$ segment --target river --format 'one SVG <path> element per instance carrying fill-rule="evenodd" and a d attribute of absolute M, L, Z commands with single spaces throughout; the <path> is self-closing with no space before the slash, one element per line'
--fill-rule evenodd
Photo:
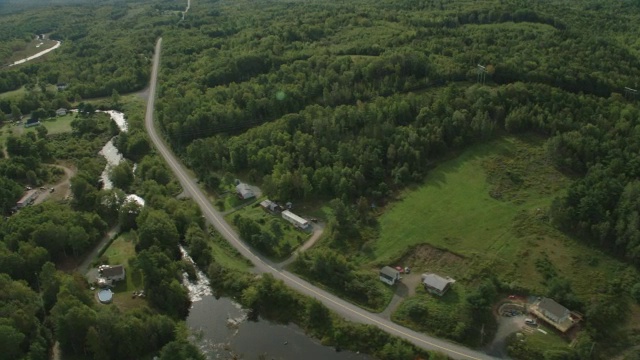
<path fill-rule="evenodd" d="M 192 306 L 187 320 L 187 324 L 191 331 L 191 341 L 198 346 L 208 359 L 236 359 L 321 360 L 331 359 L 342 360 L 362 360 L 373 359 L 368 356 L 347 351 L 336 352 L 334 348 L 322 345 L 318 340 L 310 338 L 297 325 L 286 325 L 276 324 L 262 318 L 255 321 L 248 319 L 248 312 L 237 303 L 226 297 L 216 298 L 212 295 L 209 280 L 202 271 L 197 270 L 197 282 L 188 282 L 185 274 L 183 283 L 187 286 L 192 302 Z M 184 257 L 191 260 L 182 246 L 180 249 Z"/>
<path fill-rule="evenodd" d="M 197 270 L 197 281 L 191 282 L 184 273 L 183 285 L 188 289 L 192 305 L 187 321 L 191 334 L 191 341 L 198 346 L 209 359 L 236 359 L 321 360 L 329 359 L 342 360 L 368 360 L 372 357 L 347 351 L 336 352 L 333 347 L 323 346 L 318 340 L 310 338 L 298 326 L 276 324 L 261 318 L 254 321 L 248 319 L 248 312 L 237 303 L 226 297 L 217 298 L 212 295 L 209 279 L 202 271 Z M 110 169 L 120 163 L 124 158 L 113 143 L 114 137 L 99 151 L 108 162 L 101 176 L 105 190 L 114 186 L 108 178 Z M 123 113 L 116 111 L 102 111 L 108 114 L 123 133 L 128 130 L 128 124 Z M 131 194 L 126 197 L 144 205 L 144 200 L 135 194 Z M 194 263 L 184 248 L 179 247 L 183 257 Z"/>

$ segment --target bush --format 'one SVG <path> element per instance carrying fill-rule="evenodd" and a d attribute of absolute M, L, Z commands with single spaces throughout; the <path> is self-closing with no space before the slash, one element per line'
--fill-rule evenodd
<path fill-rule="evenodd" d="M 631 295 L 636 301 L 636 302 L 640 303 L 640 282 L 638 282 L 632 287 L 631 291 Z"/>

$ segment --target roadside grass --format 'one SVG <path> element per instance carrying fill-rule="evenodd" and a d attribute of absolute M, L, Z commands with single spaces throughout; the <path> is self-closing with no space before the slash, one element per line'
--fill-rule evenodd
<path fill-rule="evenodd" d="M 219 234 L 214 234 L 210 232 L 212 241 L 209 242 L 215 262 L 226 268 L 242 271 L 248 271 L 252 266 L 251 262 L 245 258 L 223 238 Z"/>
<path fill-rule="evenodd" d="M 552 200 L 563 193 L 572 180 L 554 169 L 546 159 L 542 140 L 532 136 L 502 138 L 485 144 L 473 146 L 454 159 L 444 162 L 428 175 L 423 185 L 406 191 L 380 218 L 380 237 L 369 245 L 371 251 L 365 255 L 371 264 L 393 263 L 419 244 L 428 244 L 445 252 L 453 252 L 465 260 L 453 275 L 463 277 L 457 280 L 473 280 L 487 271 L 494 273 L 504 282 L 527 289 L 533 293 L 544 294 L 546 290 L 544 272 L 551 272 L 570 281 L 576 295 L 585 298 L 597 291 L 592 284 L 613 276 L 636 282 L 639 277 L 637 270 L 568 237 L 554 228 L 549 222 L 548 212 Z M 541 269 L 540 262 L 548 263 L 548 269 Z M 422 264 L 409 264 L 418 267 Z"/>
<path fill-rule="evenodd" d="M 421 285 L 417 288 L 416 295 L 402 302 L 398 309 L 392 315 L 393 321 L 418 331 L 427 332 L 436 336 L 451 338 L 460 342 L 464 336 L 465 325 L 472 323 L 472 318 L 469 307 L 466 302 L 466 289 L 457 282 L 441 297 L 428 293 Z"/>
<path fill-rule="evenodd" d="M 297 229 L 291 224 L 278 215 L 265 212 L 260 206 L 250 205 L 237 210 L 225 216 L 225 219 L 237 230 L 233 220 L 237 216 L 253 220 L 260 228 L 262 232 L 269 232 L 274 236 L 278 243 L 274 252 L 275 255 L 271 256 L 266 255 L 272 260 L 279 261 L 286 259 L 311 236 L 311 233 L 307 233 Z M 281 234 L 276 234 L 272 229 L 275 224 L 279 225 Z M 257 205 L 261 199 L 256 202 Z"/>

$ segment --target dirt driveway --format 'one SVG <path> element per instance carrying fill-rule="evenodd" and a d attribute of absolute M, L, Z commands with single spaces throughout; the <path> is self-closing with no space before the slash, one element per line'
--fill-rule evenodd
<path fill-rule="evenodd" d="M 37 198 L 34 203 L 37 204 L 41 203 L 50 198 L 57 200 L 62 200 L 66 199 L 70 197 L 71 193 L 70 179 L 75 175 L 77 169 L 57 164 L 50 166 L 56 167 L 63 170 L 65 174 L 64 175 L 61 180 L 56 183 L 52 184 L 46 184 L 42 186 L 39 190 L 39 194 Z M 54 189 L 52 193 L 51 191 L 52 187 Z"/>

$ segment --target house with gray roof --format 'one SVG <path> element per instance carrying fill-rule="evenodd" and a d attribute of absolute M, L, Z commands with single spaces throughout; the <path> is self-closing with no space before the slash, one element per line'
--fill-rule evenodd
<path fill-rule="evenodd" d="M 428 292 L 436 295 L 440 296 L 444 295 L 455 281 L 455 280 L 447 276 L 446 278 L 434 273 L 426 273 L 422 275 L 422 282 Z"/>
<path fill-rule="evenodd" d="M 561 323 L 569 319 L 570 311 L 566 308 L 552 299 L 548 298 L 544 298 L 538 303 L 538 308 L 539 312 L 543 314 L 547 318 L 552 321 L 556 323 Z"/>
<path fill-rule="evenodd" d="M 389 285 L 394 285 L 396 281 L 400 280 L 400 272 L 397 270 L 389 266 L 385 266 L 380 270 L 379 275 L 380 280 L 385 283 Z"/>
<path fill-rule="evenodd" d="M 244 200 L 247 199 L 256 197 L 255 196 L 255 194 L 249 185 L 245 183 L 239 183 L 236 187 L 236 192 L 239 197 Z"/>

